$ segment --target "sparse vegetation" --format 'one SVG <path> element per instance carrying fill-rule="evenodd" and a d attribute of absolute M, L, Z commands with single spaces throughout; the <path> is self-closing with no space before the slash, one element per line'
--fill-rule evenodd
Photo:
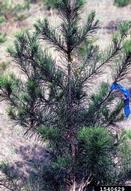
<path fill-rule="evenodd" d="M 4 33 L 0 32 L 0 44 L 5 42 L 6 40 L 6 33 Z"/>
<path fill-rule="evenodd" d="M 63 1 L 61 0 L 43 0 L 43 3 L 46 5 L 48 9 L 53 8 L 57 8 L 60 1 Z"/>
<path fill-rule="evenodd" d="M 22 21 L 28 18 L 28 15 L 24 14 L 19 14 L 21 15 L 16 15 L 15 20 L 16 21 Z"/>
<path fill-rule="evenodd" d="M 6 0 L 8 1 L 0 1 L 0 16 L 4 18 L 6 19 L 4 20 L 8 20 L 9 18 L 17 16 L 17 14 L 18 14 L 23 11 L 26 10 L 28 10 L 30 7 L 30 3 L 27 1 L 24 2 L 20 4 L 18 3 L 15 5 L 10 1 Z"/>
<path fill-rule="evenodd" d="M 30 3 L 37 3 L 39 1 L 37 0 L 26 0 Z"/>
<path fill-rule="evenodd" d="M 59 8 L 59 4 L 63 1 L 61 0 L 43 0 L 43 2 L 47 7 L 48 9 L 53 8 Z M 83 3 L 87 0 L 79 0 L 80 5 L 81 4 L 85 4 Z"/>
<path fill-rule="evenodd" d="M 4 16 L 0 16 L 0 24 L 2 24 L 6 21 Z"/>
<path fill-rule="evenodd" d="M 129 4 L 129 0 L 116 0 L 114 1 L 115 5 L 116 5 L 120 7 L 123 7 Z"/>
<path fill-rule="evenodd" d="M 7 68 L 10 62 L 1 62 L 0 65 L 0 72 L 2 72 L 3 73 Z"/>

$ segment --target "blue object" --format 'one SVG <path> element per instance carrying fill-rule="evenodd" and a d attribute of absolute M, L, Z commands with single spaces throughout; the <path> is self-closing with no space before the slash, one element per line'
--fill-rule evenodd
<path fill-rule="evenodd" d="M 131 112 L 129 102 L 130 104 L 130 100 L 129 99 L 125 99 L 124 102 L 124 112 L 127 119 L 128 117 L 129 116 Z"/>
<path fill-rule="evenodd" d="M 115 83 L 112 84 L 111 88 L 112 92 L 114 90 L 119 90 L 124 96 L 125 97 L 124 102 L 124 112 L 127 119 L 130 114 L 131 114 L 130 105 L 130 94 L 129 90 L 122 86 L 122 85 L 115 82 Z"/>

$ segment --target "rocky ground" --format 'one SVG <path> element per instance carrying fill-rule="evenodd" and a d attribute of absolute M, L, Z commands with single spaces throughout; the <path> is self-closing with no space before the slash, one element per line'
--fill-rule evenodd
<path fill-rule="evenodd" d="M 39 162 L 45 160 L 45 154 L 44 150 L 45 144 L 39 139 L 35 135 L 31 136 L 24 136 L 24 129 L 10 120 L 8 118 L 6 114 L 6 103 L 0 101 L 0 163 L 9 161 L 15 164 L 16 168 L 20 168 L 20 173 L 25 173 L 21 176 L 29 175 L 33 165 L 34 165 L 36 161 Z M 120 21 L 127 20 L 131 20 L 131 4 L 123 8 L 119 8 L 113 5 L 113 0 L 88 0 L 88 2 L 84 9 L 83 18 L 87 14 L 92 10 L 96 10 L 96 17 L 100 20 L 101 24 L 101 28 L 98 34 L 99 41 L 98 42 L 102 48 L 106 47 L 111 37 L 112 33 L 116 30 L 116 26 Z M 12 45 L 14 38 L 15 33 L 23 29 L 27 28 L 32 29 L 33 24 L 39 19 L 44 17 L 48 15 L 52 25 L 56 26 L 59 22 L 57 15 L 54 12 L 51 16 L 42 5 L 38 2 L 37 4 L 32 4 L 30 9 L 27 14 L 27 18 L 22 21 L 15 21 L 11 17 L 4 25 L 0 26 L 0 31 L 7 33 L 7 38 L 6 42 L 0 45 L 0 64 L 7 61 L 12 62 L 11 59 L 6 51 L 7 47 Z M 122 122 L 118 124 L 121 128 L 131 128 L 131 116 L 129 119 Z M 129 87 L 131 87 L 131 75 L 128 75 L 126 80 L 123 82 Z M 15 67 L 12 63 L 7 70 L 15 70 Z M 131 181 L 129 180 L 126 184 L 131 186 Z M 0 186 L 0 191 L 3 191 L 1 187 Z M 36 169 L 33 167 L 34 172 Z M 21 0 L 19 1 L 21 4 Z M 56 54 L 55 55 L 56 58 Z"/>

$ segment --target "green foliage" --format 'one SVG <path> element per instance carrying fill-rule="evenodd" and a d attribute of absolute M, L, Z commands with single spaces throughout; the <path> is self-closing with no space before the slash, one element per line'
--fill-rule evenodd
<path fill-rule="evenodd" d="M 11 13 L 12 9 L 12 4 L 13 6 L 12 1 L 4 0 L 6 1 L 1 1 L 0 4 L 0 15 L 6 17 L 8 16 L 6 15 L 9 15 Z"/>
<path fill-rule="evenodd" d="M 15 112 L 12 107 L 8 107 L 6 111 L 6 112 L 11 119 L 15 119 Z"/>
<path fill-rule="evenodd" d="M 84 114 L 83 112 L 82 115 L 84 117 L 86 117 L 86 124 L 91 125 L 98 125 L 99 123 L 103 125 L 104 123 L 104 125 L 108 124 L 107 125 L 111 124 L 116 121 L 122 120 L 123 118 L 122 112 L 123 106 L 124 103 L 121 101 L 116 104 L 114 108 L 109 108 L 109 104 L 113 104 L 114 96 L 112 95 L 108 96 L 109 94 L 109 85 L 106 83 L 102 83 L 100 87 L 99 86 L 99 91 L 91 96 L 89 105 L 88 112 Z M 103 100 L 104 102 L 106 99 L 106 103 L 103 104 Z"/>
<path fill-rule="evenodd" d="M 13 179 L 16 179 L 17 177 L 16 173 L 15 175 L 14 173 L 11 169 L 9 165 L 9 163 L 2 162 L 0 165 L 0 171 L 4 173 L 8 178 L 8 180 L 13 181 Z"/>
<path fill-rule="evenodd" d="M 29 3 L 37 3 L 38 0 L 28 0 Z"/>
<path fill-rule="evenodd" d="M 6 33 L 4 33 L 0 32 L 0 44 L 5 42 L 6 40 Z"/>
<path fill-rule="evenodd" d="M 57 155 L 51 155 L 52 157 L 51 163 L 49 165 L 45 165 L 43 175 L 45 182 L 45 188 L 48 190 L 52 189 L 53 190 L 57 189 L 64 190 L 67 181 L 70 175 L 70 171 L 73 167 L 77 180 L 81 180 L 81 177 L 86 176 L 84 177 L 91 175 L 92 179 L 92 183 L 95 185 L 99 183 L 101 185 L 110 185 L 118 183 L 120 177 L 123 177 L 129 169 L 130 151 L 127 140 L 121 138 L 124 136 L 121 136 L 116 146 L 115 141 L 114 135 L 105 128 L 97 127 L 84 127 L 79 130 L 77 135 L 78 147 L 76 159 L 75 164 L 73 163 L 73 159 L 71 155 L 67 154 L 63 156 Z M 115 162 L 119 157 L 119 161 L 117 163 Z"/>
<path fill-rule="evenodd" d="M 0 16 L 0 24 L 2 24 L 6 21 L 4 16 Z"/>
<path fill-rule="evenodd" d="M 127 40 L 124 44 L 124 47 L 125 53 L 129 55 L 131 52 L 131 40 Z"/>
<path fill-rule="evenodd" d="M 43 0 L 43 2 L 47 7 L 48 8 L 57 8 L 58 7 L 60 2 L 62 2 L 62 0 Z"/>
<path fill-rule="evenodd" d="M 60 157 L 60 155 L 54 163 L 53 161 L 53 165 L 52 163 L 53 168 L 58 169 L 64 168 L 68 168 L 71 162 L 71 160 L 69 156 L 64 157 Z"/>
<path fill-rule="evenodd" d="M 131 138 L 131 130 L 129 129 L 125 129 L 122 131 L 121 138 L 121 139 L 127 141 L 125 140 L 130 140 Z"/>
<path fill-rule="evenodd" d="M 0 73 L 3 74 L 7 68 L 10 62 L 4 62 L 0 63 Z"/>
<path fill-rule="evenodd" d="M 126 32 L 130 29 L 131 25 L 131 23 L 127 21 L 126 22 L 122 22 L 118 27 L 119 30 L 121 34 L 126 34 Z"/>
<path fill-rule="evenodd" d="M 22 4 L 16 4 L 16 5 L 13 9 L 14 14 L 15 13 L 23 11 L 30 8 L 30 3 L 27 1 Z"/>
<path fill-rule="evenodd" d="M 0 79 L 0 86 L 1 88 L 5 88 L 6 91 L 10 94 L 12 90 L 11 91 L 12 87 L 11 89 L 12 84 L 12 80 L 10 76 L 8 75 L 3 75 L 5 76 L 1 76 Z"/>
<path fill-rule="evenodd" d="M 16 15 L 15 20 L 16 21 L 22 21 L 26 19 L 27 17 L 28 19 L 28 15 L 22 14 L 18 15 Z"/>
<path fill-rule="evenodd" d="M 115 0 L 114 3 L 119 7 L 123 7 L 129 4 L 129 0 Z"/>
<path fill-rule="evenodd" d="M 15 76 L 12 74 L 8 75 L 8 73 L 6 76 L 6 74 L 2 76 L 1 75 L 0 81 L 0 85 L 2 88 L 9 87 L 10 87 L 10 88 L 14 86 L 15 87 L 17 87 L 18 84 L 16 82 L 18 81 L 15 81 Z"/>
<path fill-rule="evenodd" d="M 114 181 L 114 172 L 115 168 L 113 168 L 113 161 L 112 157 L 113 153 L 113 149 L 115 149 L 113 146 L 113 138 L 106 129 L 98 127 L 93 127 L 95 128 L 82 128 L 78 133 L 78 140 L 80 141 L 79 146 L 79 153 L 78 160 L 81 173 L 83 171 L 85 172 L 86 169 L 93 174 L 93 178 L 95 182 L 100 182 L 100 185 L 105 184 L 111 184 L 112 181 Z"/>
<path fill-rule="evenodd" d="M 5 18 L 5 20 L 8 20 L 8 18 L 13 17 L 19 17 L 18 15 L 19 13 L 24 11 L 30 8 L 30 3 L 28 1 L 24 1 L 24 2 L 20 4 L 19 3 L 15 4 L 11 2 L 13 1 L 6 0 L 8 1 L 1 1 L 0 4 L 0 15 L 2 18 L 0 19 Z"/>
<path fill-rule="evenodd" d="M 62 0 L 43 0 L 43 2 L 47 7 L 48 8 L 60 8 L 58 7 L 62 4 Z M 79 4 L 83 5 L 85 2 L 85 0 L 79 0 Z"/>
<path fill-rule="evenodd" d="M 79 131 L 78 136 L 78 138 L 80 141 L 84 141 L 86 144 L 87 145 L 90 147 L 90 143 L 92 147 L 93 145 L 93 148 L 91 149 L 89 150 L 92 150 L 94 148 L 95 149 L 97 150 L 98 148 L 98 154 L 99 152 L 99 147 L 100 149 L 102 145 L 103 149 L 104 149 L 109 146 L 109 148 L 112 142 L 112 139 L 110 135 L 108 135 L 108 130 L 103 128 L 98 127 L 94 128 L 96 127 L 92 128 L 83 128 Z M 97 145 L 94 147 L 93 144 Z"/>
<path fill-rule="evenodd" d="M 45 140 L 49 140 L 55 142 L 60 139 L 61 135 L 60 133 L 60 129 L 56 128 L 51 128 L 41 127 L 43 128 L 39 128 L 38 131 Z"/>
<path fill-rule="evenodd" d="M 68 169 L 70 169 L 72 164 L 72 162 L 70 156 L 66 155 L 67 156 L 61 156 L 56 158 L 56 160 L 53 160 L 50 165 L 51 166 L 45 166 L 44 168 L 43 175 L 45 183 L 44 185 L 44 189 L 48 190 L 52 189 L 52 191 L 55 191 L 56 189 L 62 191 L 60 190 L 65 190 L 66 186 L 66 181 L 68 178 Z"/>
<path fill-rule="evenodd" d="M 131 155 L 130 156 L 131 150 L 130 143 L 131 135 L 131 131 L 128 129 L 124 129 L 121 134 L 119 140 L 119 147 L 118 145 L 119 151 L 119 155 L 118 155 L 120 160 L 119 163 L 121 166 L 120 178 L 121 177 L 122 177 L 129 173 L 130 165 Z"/>

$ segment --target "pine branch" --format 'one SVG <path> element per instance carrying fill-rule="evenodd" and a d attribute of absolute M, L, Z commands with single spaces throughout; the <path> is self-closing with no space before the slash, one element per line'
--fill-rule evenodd
<path fill-rule="evenodd" d="M 95 12 L 91 12 L 93 13 L 90 13 L 89 17 L 88 15 L 87 23 L 84 27 L 80 28 L 78 33 L 79 35 L 78 34 L 78 39 L 74 44 L 73 49 L 79 46 L 80 46 L 81 42 L 82 44 L 84 40 L 85 42 L 85 39 L 97 30 L 99 26 L 98 25 L 99 21 L 97 21 L 99 20 L 95 21 Z"/>
<path fill-rule="evenodd" d="M 61 0 L 63 1 L 59 3 L 58 9 L 62 18 L 62 20 L 68 23 L 72 20 L 72 21 L 79 20 L 79 13 L 82 8 L 84 4 L 84 1 L 78 0 L 71 0 L 73 1 L 67 0 Z"/>
<path fill-rule="evenodd" d="M 17 36 L 17 40 L 15 42 L 15 48 L 10 50 L 11 49 L 8 50 L 10 54 L 14 57 L 14 59 L 17 63 L 22 71 L 26 72 L 25 73 L 28 77 L 30 80 L 34 76 L 40 80 L 39 77 L 43 79 L 44 81 L 52 83 L 54 82 L 59 86 L 62 88 L 63 88 L 63 82 L 62 78 L 64 78 L 65 74 L 58 68 L 56 68 L 54 60 L 41 49 L 38 43 L 38 40 L 36 34 L 34 34 L 32 35 L 27 32 L 25 33 L 23 33 Z"/>
<path fill-rule="evenodd" d="M 131 66 L 131 55 L 130 54 L 125 56 L 123 56 L 125 57 L 118 62 L 121 62 L 122 60 L 122 63 L 117 63 L 116 66 L 116 71 L 114 77 L 114 82 L 118 82 L 124 79 L 124 78 L 127 74 Z"/>
<path fill-rule="evenodd" d="M 113 58 L 118 55 L 119 52 L 121 51 L 122 47 L 120 47 L 121 41 L 123 40 L 120 40 L 119 44 L 115 45 L 117 44 L 115 44 L 112 50 L 111 51 L 111 52 L 103 62 L 97 66 L 97 63 L 94 63 L 94 67 L 92 67 L 90 72 L 89 72 L 87 76 L 84 76 L 81 82 L 82 83 L 84 83 L 96 75 L 98 75 L 100 73 L 100 69 L 106 64 L 112 60 L 112 58 Z"/>
<path fill-rule="evenodd" d="M 63 45 L 65 44 L 62 38 L 62 36 L 57 34 L 56 31 L 57 30 L 52 29 L 49 25 L 49 23 L 47 19 L 46 19 L 42 22 L 43 21 L 38 21 L 37 25 L 36 23 L 35 25 L 36 31 L 39 33 L 37 34 L 41 34 L 41 37 L 40 38 L 44 40 L 48 41 L 48 43 L 52 44 L 53 47 L 56 47 L 57 50 L 63 52 L 61 53 L 66 53 L 66 51 L 67 51 L 65 46 Z"/>

